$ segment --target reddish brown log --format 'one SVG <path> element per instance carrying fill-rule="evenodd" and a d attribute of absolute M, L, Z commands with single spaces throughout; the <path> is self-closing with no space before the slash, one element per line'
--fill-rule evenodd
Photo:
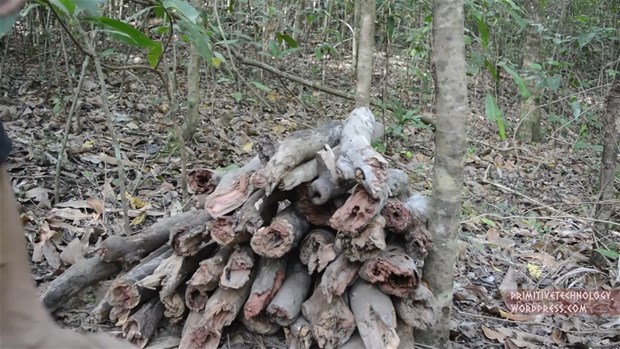
<path fill-rule="evenodd" d="M 404 202 L 396 199 L 388 199 L 381 213 L 381 215 L 385 218 L 386 224 L 386 228 L 395 233 L 403 234 L 412 229 L 416 223 L 413 216 Z"/>
<path fill-rule="evenodd" d="M 328 303 L 331 302 L 332 296 L 339 296 L 343 294 L 348 286 L 357 278 L 359 269 L 361 264 L 357 262 L 351 262 L 341 253 L 334 261 L 329 264 L 324 273 L 319 284 L 319 288 L 326 298 Z"/>
<path fill-rule="evenodd" d="M 386 235 L 384 230 L 385 220 L 382 216 L 378 215 L 377 214 L 365 228 L 363 228 L 361 234 L 353 236 L 344 232 L 338 233 L 335 243 L 335 250 L 342 251 L 349 260 L 354 261 L 364 261 L 377 255 L 386 248 Z"/>
<path fill-rule="evenodd" d="M 297 187 L 296 192 L 297 199 L 294 205 L 303 216 L 312 224 L 318 226 L 329 226 L 329 221 L 334 213 L 336 212 L 337 208 L 334 204 L 334 200 L 331 200 L 323 205 L 316 205 L 312 202 L 308 192 L 308 184 L 303 184 Z"/>
<path fill-rule="evenodd" d="M 252 282 L 248 282 L 241 289 L 232 289 L 220 287 L 215 292 L 209 299 L 206 304 L 203 316 L 197 323 L 190 325 L 184 330 L 179 349 L 217 349 L 222 335 L 222 331 L 224 327 L 230 325 L 241 310 L 249 294 Z"/>
<path fill-rule="evenodd" d="M 52 312 L 56 310 L 64 304 L 67 300 L 87 287 L 95 284 L 122 270 L 118 263 L 106 263 L 102 261 L 98 255 L 88 258 L 80 259 L 59 276 L 50 283 L 42 297 L 43 304 Z"/>
<path fill-rule="evenodd" d="M 370 222 L 382 209 L 386 201 L 377 200 L 373 199 L 366 191 L 363 186 L 357 185 L 354 189 L 353 193 L 347 200 L 343 206 L 334 213 L 329 222 L 330 226 L 337 231 L 342 231 L 352 235 L 359 234 L 360 230 L 370 223 Z"/>
<path fill-rule="evenodd" d="M 257 155 L 246 165 L 238 169 L 232 170 L 223 175 L 216 189 L 206 198 L 205 208 L 210 215 L 215 218 L 221 217 L 230 213 L 242 205 L 249 197 L 254 189 L 250 184 L 250 177 L 251 173 L 257 170 L 261 165 L 260 160 Z"/>
<path fill-rule="evenodd" d="M 200 168 L 192 170 L 188 173 L 188 186 L 194 193 L 199 194 L 211 194 L 215 189 L 219 183 L 221 179 L 221 173 L 208 169 L 204 168 Z"/>
<path fill-rule="evenodd" d="M 404 297 L 408 296 L 419 282 L 419 277 L 414 260 L 406 254 L 406 252 L 399 246 L 390 245 L 376 257 L 371 258 L 364 262 L 359 272 L 359 276 L 363 279 L 377 285 L 385 293 L 399 297 Z"/>
<path fill-rule="evenodd" d="M 284 328 L 287 341 L 290 349 L 311 349 L 313 342 L 311 328 L 310 324 L 303 315 L 299 315 L 295 322 L 288 327 Z"/>
<path fill-rule="evenodd" d="M 259 261 L 258 269 L 258 273 L 253 283 L 248 300 L 244 306 L 244 318 L 249 319 L 258 315 L 262 310 L 266 308 L 269 303 L 281 287 L 285 277 L 287 260 L 283 258 L 274 259 L 261 257 Z"/>
<path fill-rule="evenodd" d="M 309 222 L 292 206 L 289 207 L 278 213 L 269 226 L 259 229 L 253 236 L 251 240 L 252 249 L 259 255 L 272 258 L 277 258 L 282 256 L 292 249 L 298 246 L 302 238 L 309 228 Z"/>
<path fill-rule="evenodd" d="M 396 331 L 397 323 L 397 319 L 394 307 L 389 296 L 380 291 L 377 287 L 359 278 L 349 291 L 351 308 L 353 312 L 359 333 L 364 343 L 366 348 L 389 349 L 397 349 L 400 341 Z"/>
<path fill-rule="evenodd" d="M 232 247 L 224 246 L 213 256 L 199 263 L 199 267 L 188 282 L 185 298 L 188 308 L 194 311 L 202 311 L 208 299 L 208 292 L 214 290 L 218 287 L 220 278 L 226 265 L 230 255 L 233 251 Z"/>
<path fill-rule="evenodd" d="M 221 276 L 219 284 L 224 287 L 235 289 L 240 289 L 249 281 L 253 271 L 255 263 L 255 254 L 249 246 L 237 246 L 230 256 Z"/>
<path fill-rule="evenodd" d="M 235 212 L 233 216 L 233 229 L 236 234 L 247 233 L 253 234 L 261 227 L 266 224 L 269 224 L 277 212 L 277 202 L 284 199 L 284 193 L 280 191 L 276 191 L 269 197 L 266 196 L 264 190 L 261 189 L 254 192 L 243 205 L 240 209 Z"/>
<path fill-rule="evenodd" d="M 300 247 L 300 259 L 303 264 L 307 266 L 310 274 L 314 273 L 316 271 L 321 272 L 326 268 L 328 264 L 336 258 L 336 254 L 334 247 L 335 236 L 331 231 L 323 229 L 313 229 L 302 241 Z"/>
<path fill-rule="evenodd" d="M 287 326 L 293 323 L 299 314 L 301 310 L 302 303 L 306 298 L 310 290 L 312 280 L 302 264 L 298 260 L 289 265 L 286 277 L 281 287 L 267 307 L 266 311 L 272 321 L 282 326 Z"/>
<path fill-rule="evenodd" d="M 328 349 L 337 348 L 343 345 L 348 341 L 355 330 L 355 320 L 353 314 L 341 296 L 336 296 L 329 302 L 324 294 L 317 288 L 309 299 L 303 303 L 302 310 L 305 317 L 310 322 L 313 336 L 317 342 L 320 348 L 324 348 Z"/>
<path fill-rule="evenodd" d="M 272 322 L 264 312 L 260 312 L 259 314 L 253 317 L 249 318 L 244 315 L 245 314 L 240 314 L 239 318 L 240 318 L 242 324 L 250 331 L 257 334 L 262 335 L 270 335 L 274 334 L 281 329 L 281 326 L 277 324 Z"/>
<path fill-rule="evenodd" d="M 144 232 L 128 237 L 123 237 L 116 235 L 110 237 L 103 241 L 98 251 L 102 261 L 106 262 L 117 261 L 128 263 L 138 261 L 151 252 L 168 242 L 170 230 L 182 227 L 204 226 L 210 216 L 203 210 L 196 210 L 180 213 L 172 217 L 164 218 L 155 223 Z"/>
<path fill-rule="evenodd" d="M 435 321 L 434 308 L 436 301 L 434 296 L 430 290 L 427 287 L 420 283 L 415 289 L 413 293 L 407 297 L 403 298 L 395 298 L 394 301 L 395 308 L 399 318 L 412 327 L 421 330 L 425 330 L 431 327 Z"/>
<path fill-rule="evenodd" d="M 208 230 L 212 239 L 222 246 L 234 246 L 249 241 L 251 237 L 251 235 L 245 231 L 235 232 L 233 228 L 233 216 L 224 216 L 212 220 L 207 223 Z"/>
<path fill-rule="evenodd" d="M 141 287 L 137 284 L 143 279 L 153 274 L 156 268 L 166 259 L 171 256 L 173 252 L 168 245 L 164 245 L 153 253 L 161 251 L 156 257 L 143 261 L 123 276 L 113 281 L 109 289 L 108 300 L 109 304 L 113 306 L 121 306 L 128 309 L 132 309 L 142 302 L 150 298 L 156 294 L 156 290 Z"/>
<path fill-rule="evenodd" d="M 148 302 L 141 306 L 139 310 L 129 317 L 122 328 L 124 336 L 127 340 L 141 348 L 145 347 L 157 329 L 164 315 L 164 306 L 157 298 L 153 298 Z"/>
<path fill-rule="evenodd" d="M 209 237 L 207 233 L 206 225 L 196 225 L 198 226 L 180 227 L 176 227 L 170 230 L 170 244 L 177 255 L 184 256 L 192 256 L 197 253 L 202 243 L 208 241 Z"/>
<path fill-rule="evenodd" d="M 287 139 L 280 143 L 276 152 L 263 168 L 254 173 L 252 177 L 252 182 L 254 186 L 265 189 L 266 194 L 270 195 L 279 184 L 281 179 L 290 171 L 300 164 L 313 158 L 318 151 L 326 144 L 332 147 L 336 145 L 340 138 L 343 124 L 339 121 L 332 121 L 320 128 L 297 131 L 291 134 Z"/>
<path fill-rule="evenodd" d="M 117 326 L 121 327 L 122 326 L 126 323 L 130 315 L 132 309 L 128 309 L 121 306 L 114 306 L 110 311 L 109 316 L 109 320 Z"/>

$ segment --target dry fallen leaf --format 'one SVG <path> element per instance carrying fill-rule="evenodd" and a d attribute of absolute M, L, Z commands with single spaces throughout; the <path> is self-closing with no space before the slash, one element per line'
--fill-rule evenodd
<path fill-rule="evenodd" d="M 92 217 L 90 214 L 84 213 L 78 209 L 66 208 L 54 208 L 49 211 L 50 216 L 54 216 L 73 221 L 85 219 Z"/>
<path fill-rule="evenodd" d="M 43 208 L 47 208 L 47 209 L 51 208 L 51 203 L 50 203 L 48 195 L 51 191 L 45 188 L 41 187 L 37 187 L 27 191 L 24 193 L 26 198 L 35 200 L 36 201 L 40 203 Z"/>
<path fill-rule="evenodd" d="M 492 340 L 496 340 L 500 342 L 503 342 L 506 337 L 507 336 L 499 332 L 489 328 L 485 326 L 482 326 L 482 330 L 484 334 L 487 338 Z"/>
<path fill-rule="evenodd" d="M 60 255 L 60 259 L 66 263 L 71 265 L 75 263 L 80 260 L 85 258 L 84 256 L 85 252 L 83 244 L 79 238 L 75 238 L 68 244 Z"/>

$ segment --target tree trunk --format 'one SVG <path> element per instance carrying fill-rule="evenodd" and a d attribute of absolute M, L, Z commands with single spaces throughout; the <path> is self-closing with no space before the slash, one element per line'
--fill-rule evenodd
<path fill-rule="evenodd" d="M 424 265 L 423 274 L 437 300 L 438 318 L 433 328 L 427 331 L 421 331 L 416 334 L 416 342 L 441 348 L 448 347 L 455 264 L 457 253 L 457 238 L 462 198 L 464 159 L 466 148 L 466 121 L 468 114 L 464 35 L 464 15 L 463 0 L 436 0 L 433 5 L 433 55 L 436 80 L 436 110 L 437 118 L 435 138 L 436 154 L 434 166 L 433 187 L 429 220 L 429 228 L 435 245 L 429 253 Z"/>
<path fill-rule="evenodd" d="M 200 122 L 200 114 L 199 112 L 201 103 L 200 92 L 200 69 L 202 61 L 197 48 L 192 44 L 190 51 L 187 72 L 187 96 L 188 108 L 186 117 L 182 132 L 184 140 L 190 140 L 196 131 Z M 197 9 L 200 9 L 202 0 L 191 0 L 191 4 Z M 199 16 L 198 21 L 201 20 Z"/>
<path fill-rule="evenodd" d="M 303 22 L 305 15 L 305 6 L 306 0 L 297 0 L 295 11 L 295 15 L 293 27 L 293 33 L 292 33 L 294 41 L 299 41 L 300 35 L 303 31 L 302 26 L 303 26 Z"/>
<path fill-rule="evenodd" d="M 540 97 L 540 92 L 536 85 L 536 79 L 526 79 L 526 86 L 530 93 L 529 98 L 523 99 L 521 103 L 521 114 L 522 120 L 517 132 L 518 137 L 527 142 L 538 142 L 542 139 L 542 134 L 540 122 L 540 110 L 538 107 L 538 101 Z M 541 59 L 541 39 L 540 35 L 533 24 L 539 23 L 540 0 L 528 0 L 525 6 L 527 10 L 530 23 L 525 32 L 524 45 L 523 49 L 524 53 L 522 63 L 522 70 L 531 69 L 531 64 L 538 64 Z"/>
<path fill-rule="evenodd" d="M 360 4 L 360 32 L 358 45 L 357 68 L 357 79 L 355 107 L 370 107 L 370 94 L 372 75 L 374 48 L 374 32 L 375 10 L 375 0 L 359 0 Z"/>

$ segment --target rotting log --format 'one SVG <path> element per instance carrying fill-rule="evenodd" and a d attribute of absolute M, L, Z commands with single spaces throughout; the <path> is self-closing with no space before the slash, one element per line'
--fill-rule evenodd
<path fill-rule="evenodd" d="M 208 292 L 215 290 L 219 286 L 219 281 L 233 248 L 226 246 L 222 246 L 215 255 L 200 262 L 198 268 L 187 283 L 186 293 L 185 297 L 188 308 L 194 311 L 198 311 L 203 310 L 208 298 Z"/>
<path fill-rule="evenodd" d="M 355 262 L 351 262 L 343 254 L 339 254 L 337 258 L 327 266 L 319 284 L 319 288 L 326 298 L 328 303 L 331 303 L 332 296 L 338 296 L 343 295 L 349 285 L 356 280 L 361 263 Z"/>
<path fill-rule="evenodd" d="M 160 296 L 160 302 L 164 305 L 165 309 L 164 314 L 167 319 L 172 323 L 176 323 L 182 320 L 183 315 L 184 315 L 187 308 L 186 303 L 184 297 L 186 291 L 185 287 L 179 287 L 179 289 L 173 293 L 165 296 Z"/>
<path fill-rule="evenodd" d="M 340 154 L 340 146 L 333 149 L 327 147 L 317 153 L 315 159 L 319 178 L 315 180 L 309 185 L 308 192 L 310 198 L 313 204 L 318 205 L 322 205 L 326 203 L 334 197 L 346 193 L 350 186 L 346 186 L 338 179 L 336 169 L 336 160 Z"/>
<path fill-rule="evenodd" d="M 158 255 L 146 261 L 146 259 L 132 269 L 126 274 L 121 277 L 114 280 L 109 288 L 108 301 L 111 306 L 121 306 L 128 309 L 132 309 L 145 300 L 155 295 L 157 291 L 150 289 L 138 286 L 139 281 L 153 274 L 156 268 L 166 259 L 172 255 L 173 252 L 169 245 L 164 245 L 152 253 L 158 252 Z"/>
<path fill-rule="evenodd" d="M 298 261 L 293 261 L 287 269 L 287 274 L 282 285 L 267 307 L 266 312 L 272 321 L 282 326 L 288 326 L 293 323 L 301 311 L 301 307 L 309 292 L 312 282 L 311 277 L 307 272 L 302 264 Z"/>
<path fill-rule="evenodd" d="M 221 217 L 230 213 L 240 207 L 249 197 L 253 190 L 250 180 L 251 173 L 257 170 L 261 166 L 260 157 L 256 156 L 242 167 L 237 169 L 232 170 L 224 174 L 215 190 L 208 196 L 205 202 L 205 208 L 210 215 L 214 218 Z"/>
<path fill-rule="evenodd" d="M 246 317 L 244 313 L 241 313 L 239 316 L 241 323 L 250 331 L 256 334 L 263 335 L 270 335 L 274 334 L 281 329 L 281 326 L 271 321 L 267 315 L 263 312 L 260 313 L 252 317 Z"/>
<path fill-rule="evenodd" d="M 63 273 L 51 282 L 42 296 L 42 302 L 52 313 L 68 301 L 67 300 L 87 287 L 95 284 L 117 273 L 121 270 L 121 266 L 116 263 L 109 263 L 103 262 L 97 254 L 89 258 L 80 259 Z"/>
<path fill-rule="evenodd" d="M 362 186 L 358 185 L 353 190 L 352 195 L 346 200 L 345 204 L 334 213 L 329 221 L 330 226 L 335 230 L 348 233 L 352 235 L 359 234 L 359 231 L 369 224 L 372 219 L 381 211 L 386 201 L 375 200 Z"/>
<path fill-rule="evenodd" d="M 399 338 L 400 342 L 397 349 L 410 349 L 415 348 L 414 328 L 402 321 L 397 321 L 397 326 L 396 331 Z"/>
<path fill-rule="evenodd" d="M 209 299 L 206 304 L 202 317 L 199 321 L 188 326 L 183 333 L 179 349 L 217 349 L 222 335 L 223 328 L 231 324 L 238 315 L 247 299 L 251 288 L 252 283 L 248 282 L 241 289 L 232 289 L 219 287 Z"/>
<path fill-rule="evenodd" d="M 302 184 L 296 188 L 295 192 L 296 196 L 296 200 L 293 204 L 302 215 L 312 224 L 318 226 L 328 227 L 331 218 L 338 208 L 335 204 L 335 200 L 331 200 L 323 205 L 317 205 L 312 202 L 309 192 L 308 193 L 309 188 L 308 184 Z"/>
<path fill-rule="evenodd" d="M 409 256 L 413 259 L 420 270 L 422 269 L 425 260 L 432 246 L 432 238 L 425 225 L 417 225 L 414 229 L 409 231 L 405 236 L 405 250 Z"/>
<path fill-rule="evenodd" d="M 127 263 L 138 261 L 164 244 L 168 242 L 170 230 L 182 227 L 188 228 L 194 226 L 204 226 L 210 216 L 203 210 L 192 210 L 194 211 L 183 212 L 171 217 L 161 219 L 143 232 L 128 237 L 124 237 L 117 235 L 112 236 L 103 241 L 98 251 L 102 261 L 107 262 L 117 261 Z"/>
<path fill-rule="evenodd" d="M 354 315 L 344 300 L 342 296 L 334 296 L 329 303 L 324 294 L 317 288 L 311 297 L 303 303 L 302 308 L 303 315 L 310 323 L 313 336 L 320 348 L 324 348 L 328 349 L 337 348 L 345 344 L 356 329 Z"/>
<path fill-rule="evenodd" d="M 155 333 L 164 315 L 164 306 L 157 298 L 153 298 L 148 302 L 142 305 L 135 313 L 131 315 L 122 327 L 124 337 L 129 341 L 141 348 L 145 348 L 149 341 Z"/>
<path fill-rule="evenodd" d="M 284 329 L 287 342 L 289 346 L 289 349 L 309 349 L 312 347 L 313 341 L 310 323 L 305 318 L 303 315 L 297 317 L 294 323 Z"/>
<path fill-rule="evenodd" d="M 432 293 L 424 284 L 420 283 L 415 289 L 413 293 L 406 298 L 394 298 L 394 304 L 398 317 L 406 323 L 414 328 L 421 330 L 425 330 L 431 327 L 435 321 L 434 307 L 436 303 L 434 295 Z"/>
<path fill-rule="evenodd" d="M 191 256 L 197 253 L 201 244 L 210 237 L 206 233 L 206 225 L 195 225 L 197 226 L 177 227 L 170 230 L 170 244 L 177 255 L 184 256 Z"/>
<path fill-rule="evenodd" d="M 277 150 L 264 167 L 256 172 L 252 175 L 252 183 L 255 187 L 265 189 L 266 194 L 270 195 L 279 184 L 281 180 L 286 174 L 297 166 L 304 162 L 314 158 L 316 152 L 323 148 L 326 144 L 332 147 L 336 145 L 341 138 L 342 126 L 342 121 L 330 121 L 322 127 L 313 129 L 302 130 L 293 132 L 289 137 L 280 143 Z"/>
<path fill-rule="evenodd" d="M 276 215 L 269 226 L 259 229 L 252 237 L 250 242 L 253 250 L 259 255 L 272 258 L 276 258 L 281 257 L 292 249 L 298 246 L 301 240 L 309 228 L 309 222 L 296 210 L 294 206 L 290 206 L 285 209 Z"/>
<path fill-rule="evenodd" d="M 359 278 L 352 287 L 349 292 L 351 308 L 354 315 L 357 328 L 366 348 L 381 349 L 397 349 L 400 341 L 396 331 L 397 325 L 397 319 L 395 309 L 389 296 L 382 292 L 375 286 Z"/>
<path fill-rule="evenodd" d="M 307 266 L 309 273 L 312 274 L 315 272 L 322 272 L 327 266 L 331 262 L 336 258 L 336 253 L 334 247 L 335 236 L 333 232 L 323 229 L 313 229 L 301 242 L 299 255 L 302 263 Z"/>
<path fill-rule="evenodd" d="M 376 215 L 366 227 L 361 230 L 361 234 L 353 236 L 345 232 L 339 232 L 335 241 L 335 247 L 337 251 L 341 251 L 350 261 L 364 261 L 378 255 L 382 251 L 386 249 L 386 234 L 384 229 L 385 223 L 385 219 L 380 215 Z"/>
<path fill-rule="evenodd" d="M 199 168 L 191 170 L 188 174 L 188 186 L 194 193 L 199 194 L 211 194 L 215 189 L 219 183 L 221 179 L 221 175 L 219 172 L 204 168 Z"/>
<path fill-rule="evenodd" d="M 235 289 L 243 288 L 245 284 L 249 282 L 255 265 L 255 254 L 249 246 L 242 245 L 244 246 L 237 246 L 230 256 L 221 276 L 219 284 L 224 287 Z"/>
<path fill-rule="evenodd" d="M 364 343 L 360 335 L 356 332 L 343 346 L 338 349 L 362 349 L 366 348 Z M 406 348 L 408 349 L 412 349 L 415 347 L 410 347 L 412 348 Z"/>
<path fill-rule="evenodd" d="M 404 234 L 413 228 L 416 223 L 412 214 L 407 207 L 405 203 L 397 199 L 388 199 L 381 213 L 381 215 L 385 218 L 386 224 L 386 228 L 390 230 L 391 232 L 399 234 Z"/>
<path fill-rule="evenodd" d="M 309 182 L 316 178 L 318 176 L 319 172 L 316 159 L 314 159 L 305 162 L 297 166 L 285 175 L 278 186 L 278 190 L 288 191 L 293 189 L 302 183 Z"/>
<path fill-rule="evenodd" d="M 396 199 L 405 200 L 407 197 L 409 190 L 409 178 L 407 174 L 403 170 L 390 168 L 387 174 L 387 184 L 390 192 L 389 196 Z"/>
<path fill-rule="evenodd" d="M 272 259 L 272 258 L 261 257 L 258 266 L 258 272 L 252 286 L 250 294 L 247 301 L 244 306 L 244 318 L 249 319 L 258 315 L 261 311 L 265 309 L 270 302 L 281 287 L 285 277 L 287 260 L 283 258 Z"/>
<path fill-rule="evenodd" d="M 109 320 L 117 326 L 122 327 L 127 321 L 130 315 L 132 309 L 128 309 L 121 306 L 114 306 L 110 311 L 109 316 Z"/>
<path fill-rule="evenodd" d="M 235 232 L 233 228 L 233 216 L 224 216 L 212 220 L 207 223 L 208 230 L 212 239 L 222 246 L 234 246 L 249 241 L 251 235 L 245 231 Z"/>
<path fill-rule="evenodd" d="M 388 198 L 390 190 L 387 183 L 388 173 L 388 164 L 381 154 L 372 148 L 372 136 L 375 123 L 375 118 L 371 111 L 365 107 L 361 107 L 353 110 L 345 122 L 342 130 L 342 134 L 340 142 L 341 149 L 341 153 L 336 163 L 338 172 L 340 177 L 346 180 L 354 180 L 362 185 L 373 199 L 384 202 Z"/>
<path fill-rule="evenodd" d="M 414 260 L 399 246 L 390 245 L 377 256 L 366 260 L 362 265 L 359 272 L 359 276 L 363 279 L 378 286 L 384 292 L 389 295 L 393 295 L 399 297 L 407 297 L 419 283 L 419 277 Z"/>

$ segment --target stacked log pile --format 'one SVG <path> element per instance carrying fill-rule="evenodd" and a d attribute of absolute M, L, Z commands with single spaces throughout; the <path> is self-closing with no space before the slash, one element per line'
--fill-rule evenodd
<path fill-rule="evenodd" d="M 265 147 L 246 165 L 222 174 L 204 168 L 191 171 L 190 188 L 205 195 L 204 207 L 161 220 L 143 232 L 129 237 L 114 236 L 103 241 L 96 255 L 75 264 L 52 282 L 43 297 L 44 303 L 53 310 L 76 293 L 125 269 L 112 283 L 105 296 L 92 313 L 93 321 L 110 321 L 121 327 L 126 338 L 140 347 L 145 347 L 164 319 L 174 323 L 184 322 L 180 348 L 218 348 L 224 330 L 235 322 L 257 334 L 266 335 L 283 331 L 290 348 L 309 348 L 315 344 L 322 348 L 410 348 L 414 342 L 411 327 L 425 329 L 434 322 L 432 293 L 420 282 L 422 266 L 432 241 L 426 230 L 426 201 L 423 196 L 408 194 L 408 178 L 403 171 L 389 168 L 388 163 L 370 144 L 382 134 L 382 127 L 367 108 L 357 108 L 343 121 L 333 121 L 322 127 L 295 132 L 277 146 Z"/>

